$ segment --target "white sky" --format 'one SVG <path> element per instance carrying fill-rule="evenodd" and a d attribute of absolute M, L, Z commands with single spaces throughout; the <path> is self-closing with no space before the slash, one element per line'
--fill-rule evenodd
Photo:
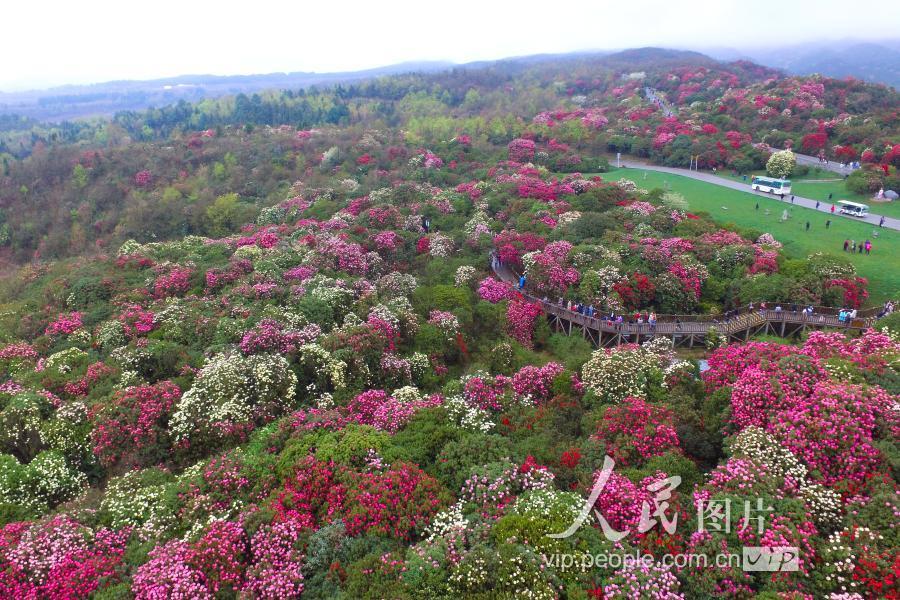
<path fill-rule="evenodd" d="M 689 3 L 677 0 L 594 0 L 544 1 L 452 0 L 435 1 L 345 0 L 156 0 L 141 2 L 133 0 L 5 0 L 2 12 L 0 90 L 6 91 L 123 79 L 144 79 L 187 74 L 241 74 L 296 71 L 346 71 L 414 60 L 445 60 L 460 62 L 550 52 L 656 46 L 704 48 L 717 46 L 744 47 L 847 38 L 867 39 L 896 38 L 900 29 L 900 2 L 863 0 L 695 0 Z"/>

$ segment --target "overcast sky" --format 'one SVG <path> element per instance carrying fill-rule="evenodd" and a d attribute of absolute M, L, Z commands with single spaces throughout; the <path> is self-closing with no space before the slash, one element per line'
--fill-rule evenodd
<path fill-rule="evenodd" d="M 87 83 L 121 79 L 144 79 L 185 74 L 241 74 L 298 71 L 347 71 L 415 60 L 446 60 L 458 62 L 549 52 L 636 47 L 650 45 L 699 48 L 719 46 L 742 47 L 847 38 L 872 39 L 896 37 L 900 27 L 900 2 L 861 0 L 728 0 L 704 1 L 581 0 L 555 1 L 446 0 L 442 2 L 373 0 L 238 0 L 155 0 L 147 3 L 124 0 L 10 0 L 4 2 L 1 41 L 4 52 L 0 67 L 0 90 L 9 91 L 72 83 Z"/>

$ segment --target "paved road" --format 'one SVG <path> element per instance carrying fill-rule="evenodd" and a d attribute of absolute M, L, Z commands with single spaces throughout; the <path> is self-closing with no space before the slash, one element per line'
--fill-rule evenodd
<path fill-rule="evenodd" d="M 630 159 L 627 165 L 623 162 L 623 167 L 628 166 L 632 168 L 664 172 L 691 178 L 751 194 L 764 197 L 772 198 L 773 194 L 751 191 L 749 184 L 730 180 L 704 172 L 700 172 L 679 168 L 659 166 Z M 835 218 L 844 218 L 867 222 L 877 227 L 882 216 L 870 213 L 866 218 L 847 217 L 838 214 L 836 209 Z M 795 196 L 794 205 L 801 206 L 815 210 L 817 200 Z M 885 217 L 884 227 L 895 230 L 900 230 L 900 219 Z M 831 206 L 828 202 L 821 202 L 819 212 L 829 213 Z M 639 183 L 639 179 L 634 180 Z"/>
<path fill-rule="evenodd" d="M 854 169 L 848 166 L 841 167 L 840 164 L 834 161 L 830 161 L 823 163 L 816 157 L 808 155 L 800 154 L 794 153 L 798 164 L 805 165 L 812 168 L 817 167 L 821 169 L 826 170 L 842 175 L 847 175 L 853 172 Z"/>

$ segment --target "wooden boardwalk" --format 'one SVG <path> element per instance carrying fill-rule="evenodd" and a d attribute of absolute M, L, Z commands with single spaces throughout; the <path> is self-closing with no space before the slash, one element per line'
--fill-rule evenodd
<path fill-rule="evenodd" d="M 540 304 L 554 330 L 570 335 L 580 335 L 597 347 L 607 348 L 629 343 L 642 343 L 656 337 L 665 337 L 671 339 L 675 347 L 691 347 L 704 344 L 709 330 L 714 329 L 730 342 L 745 341 L 756 335 L 763 334 L 785 337 L 800 335 L 808 330 L 829 328 L 859 331 L 872 327 L 876 319 L 877 308 L 858 311 L 858 317 L 848 322 L 840 322 L 837 309 L 826 307 L 816 307 L 812 315 L 804 316 L 802 311 L 780 310 L 755 310 L 751 312 L 745 308 L 726 319 L 724 315 L 657 315 L 657 323 L 652 327 L 647 323 L 618 323 L 596 317 L 589 317 L 570 310 L 553 302 L 545 301 L 525 290 L 518 291 L 524 298 Z M 514 284 L 518 281 L 518 277 L 509 267 L 501 266 L 495 269 L 492 260 L 492 270 L 501 280 Z"/>

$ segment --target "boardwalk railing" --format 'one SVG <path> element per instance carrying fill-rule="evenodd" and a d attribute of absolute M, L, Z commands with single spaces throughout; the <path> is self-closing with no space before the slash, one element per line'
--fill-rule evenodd
<path fill-rule="evenodd" d="M 805 314 L 799 306 L 794 310 L 793 304 L 781 310 L 743 308 L 724 315 L 687 315 L 659 314 L 656 324 L 627 322 L 618 323 L 610 319 L 598 316 L 591 317 L 571 310 L 556 303 L 539 298 L 526 290 L 517 290 L 521 295 L 529 300 L 540 304 L 553 327 L 570 335 L 574 330 L 580 330 L 584 338 L 602 347 L 642 341 L 659 336 L 671 338 L 676 346 L 693 346 L 704 341 L 709 330 L 713 329 L 730 341 L 746 340 L 760 332 L 784 337 L 803 332 L 808 329 L 835 328 L 861 330 L 872 327 L 877 319 L 878 308 L 858 310 L 855 318 L 842 321 L 839 317 L 840 309 L 829 307 L 814 307 L 812 314 Z M 498 263 L 492 254 L 491 261 L 492 271 L 502 280 L 512 283 L 519 279 L 514 271 Z"/>

